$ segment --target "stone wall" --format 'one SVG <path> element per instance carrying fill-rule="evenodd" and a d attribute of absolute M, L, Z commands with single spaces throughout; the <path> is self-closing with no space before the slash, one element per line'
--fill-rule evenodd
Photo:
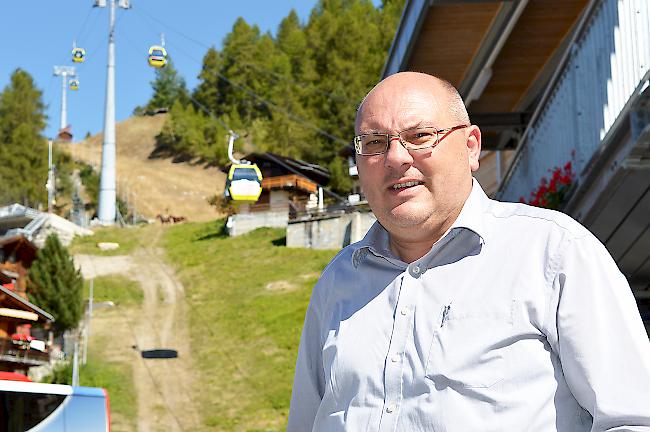
<path fill-rule="evenodd" d="M 288 225 L 286 241 L 287 247 L 297 247 L 319 249 L 340 249 L 363 238 L 376 219 L 372 213 L 368 212 L 354 212 L 313 218 L 306 220 L 291 221 Z"/>
<path fill-rule="evenodd" d="M 237 236 L 251 231 L 261 227 L 272 227 L 283 228 L 287 227 L 289 217 L 287 208 L 280 210 L 268 211 L 264 212 L 246 213 L 235 214 L 229 218 L 227 225 L 228 232 L 230 236 Z"/>

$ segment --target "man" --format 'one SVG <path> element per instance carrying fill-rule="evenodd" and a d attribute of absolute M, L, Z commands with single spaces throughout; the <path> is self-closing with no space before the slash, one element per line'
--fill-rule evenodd
<path fill-rule="evenodd" d="M 459 94 L 449 83 L 422 73 L 400 73 L 383 80 L 365 98 L 357 113 L 355 145 L 360 182 L 377 221 L 362 241 L 344 248 L 325 269 L 312 294 L 300 343 L 288 428 L 289 432 L 316 431 L 650 431 L 650 346 L 628 284 L 601 243 L 582 226 L 562 213 L 511 203 L 489 200 L 471 174 L 478 169 L 482 133 L 470 122 Z"/>

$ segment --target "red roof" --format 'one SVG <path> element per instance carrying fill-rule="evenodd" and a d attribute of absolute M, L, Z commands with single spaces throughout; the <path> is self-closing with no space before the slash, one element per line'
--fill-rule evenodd
<path fill-rule="evenodd" d="M 0 380 L 18 381 L 31 382 L 33 381 L 26 376 L 26 375 L 18 373 L 12 372 L 4 372 L 0 371 Z"/>

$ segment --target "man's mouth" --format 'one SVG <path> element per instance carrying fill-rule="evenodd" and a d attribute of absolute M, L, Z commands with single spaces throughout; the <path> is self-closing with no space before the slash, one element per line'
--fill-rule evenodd
<path fill-rule="evenodd" d="M 399 190 L 412 187 L 415 186 L 424 184 L 424 182 L 418 181 L 406 181 L 408 182 L 397 183 L 389 187 L 393 190 Z"/>

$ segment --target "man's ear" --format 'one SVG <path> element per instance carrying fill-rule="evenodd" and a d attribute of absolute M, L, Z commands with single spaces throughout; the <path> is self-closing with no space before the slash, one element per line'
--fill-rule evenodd
<path fill-rule="evenodd" d="M 479 167 L 479 161 L 481 150 L 481 132 L 477 125 L 472 125 L 468 128 L 469 132 L 467 140 L 467 144 L 469 161 L 469 165 L 472 172 L 478 171 Z"/>

